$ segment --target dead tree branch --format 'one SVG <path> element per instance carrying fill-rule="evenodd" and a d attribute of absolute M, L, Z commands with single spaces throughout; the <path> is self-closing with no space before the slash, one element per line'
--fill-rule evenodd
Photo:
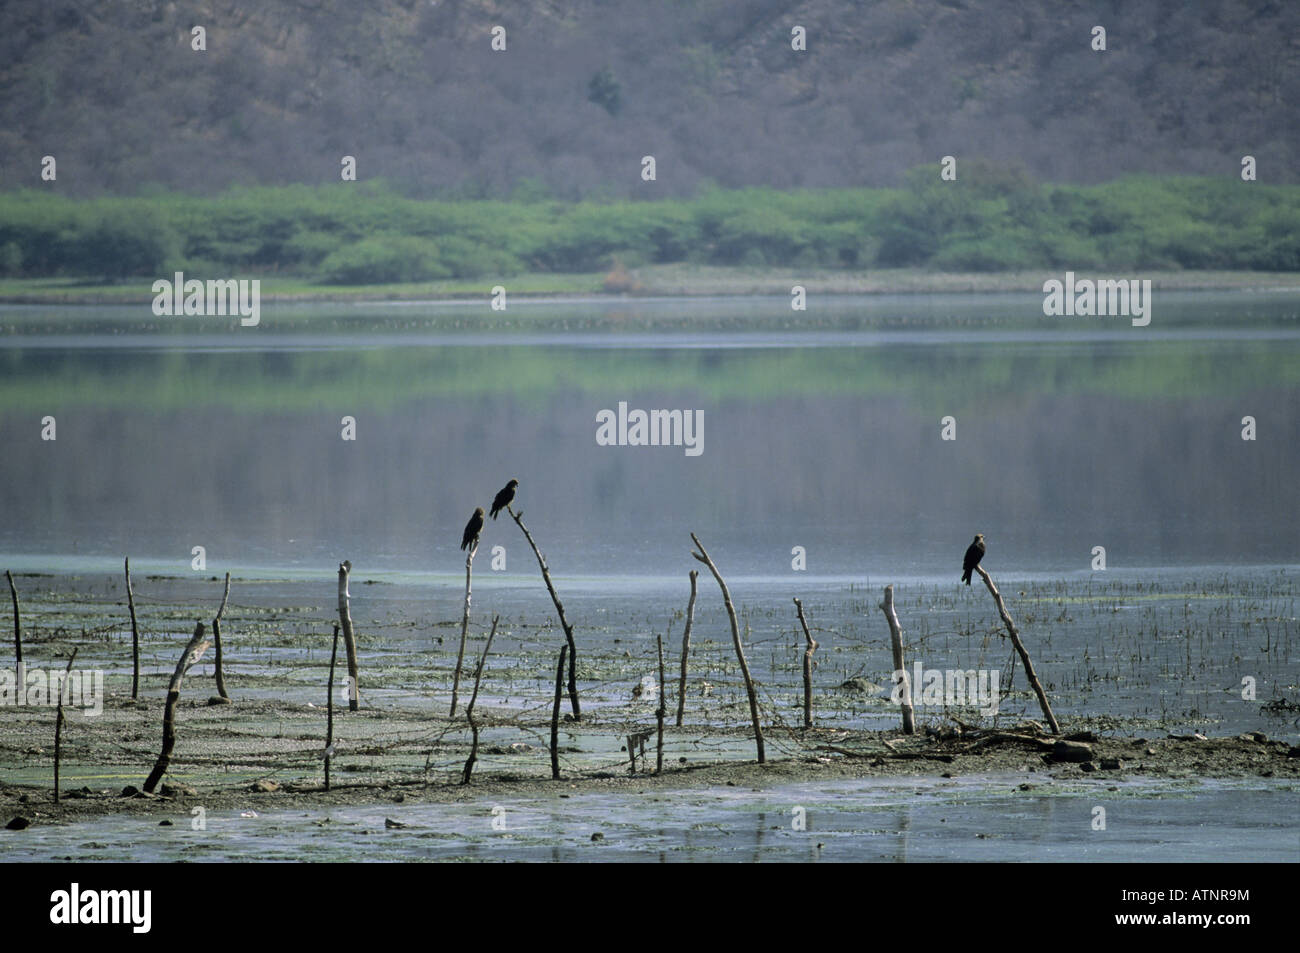
<path fill-rule="evenodd" d="M 912 688 L 905 664 L 901 634 L 902 630 L 895 610 L 893 584 L 884 587 L 884 600 L 879 605 L 886 618 L 890 631 L 894 670 L 901 680 L 899 684 L 902 690 L 901 703 L 903 732 L 908 735 L 915 733 Z"/>
<path fill-rule="evenodd" d="M 558 733 L 559 715 L 563 691 L 563 678 L 568 645 L 561 645 L 561 650 L 557 666 L 551 724 L 550 751 L 553 780 L 560 780 L 560 771 L 558 757 Z"/>
<path fill-rule="evenodd" d="M 464 652 L 466 647 L 471 601 L 472 564 L 479 544 L 476 536 L 466 558 L 466 577 L 465 594 L 461 634 L 456 666 L 454 674 L 452 696 L 449 717 L 454 719 L 458 701 L 458 689 L 463 667 Z"/>
<path fill-rule="evenodd" d="M 477 666 L 474 685 L 470 701 L 467 706 L 467 717 L 472 733 L 472 741 L 471 750 L 463 771 L 462 784 L 470 783 L 473 767 L 477 759 L 478 742 L 479 738 L 478 727 L 473 714 L 474 706 L 476 701 L 487 656 L 498 625 L 499 615 L 493 618 L 492 627 Z"/>
<path fill-rule="evenodd" d="M 796 597 L 793 600 L 797 610 L 798 618 L 807 641 L 807 645 L 803 658 L 804 708 L 804 729 L 811 728 L 813 723 L 812 714 L 812 666 L 813 654 L 818 646 L 817 642 L 813 639 L 806 621 L 800 599 Z"/>
<path fill-rule="evenodd" d="M 54 750 L 54 804 L 60 803 L 60 783 L 61 743 L 62 727 L 64 723 L 63 702 L 71 669 L 77 654 L 78 650 L 75 646 L 66 666 L 63 679 L 59 686 L 56 716 Z"/>
<path fill-rule="evenodd" d="M 572 626 L 567 622 L 562 604 L 553 585 L 547 564 L 531 535 L 522 522 L 522 511 L 516 514 L 511 506 L 507 504 L 507 510 L 520 528 L 537 558 L 544 581 L 555 606 L 568 645 L 568 687 L 573 721 L 581 720 L 579 700 L 576 683 L 576 661 L 577 655 Z"/>
<path fill-rule="evenodd" d="M 696 600 L 698 571 L 692 569 L 689 574 L 691 590 L 686 613 L 685 628 L 683 636 L 679 685 L 679 693 L 676 716 L 676 727 L 682 727 L 685 701 L 688 657 L 694 610 Z"/>
<path fill-rule="evenodd" d="M 351 561 L 345 561 L 339 565 L 338 576 L 338 608 L 343 636 L 348 670 L 348 698 L 350 711 L 357 711 L 359 706 L 358 661 L 350 607 L 349 575 L 351 568 Z"/>
<path fill-rule="evenodd" d="M 1052 711 L 1046 694 L 1037 676 L 1030 658 L 1020 638 L 1018 630 L 1012 621 L 1001 596 L 988 573 L 983 567 L 976 565 L 975 570 L 980 575 L 993 598 L 1013 644 L 1021 659 L 1027 677 L 1037 696 L 1044 716 L 1053 734 L 1060 734 L 1060 727 Z"/>
<path fill-rule="evenodd" d="M 214 652 L 215 680 L 219 698 L 229 701 L 229 697 L 224 682 L 222 640 L 221 642 L 220 622 L 226 608 L 230 591 L 230 575 L 228 571 L 225 576 L 225 583 L 223 597 L 218 611 L 212 621 Z"/>
<path fill-rule="evenodd" d="M 740 637 L 736 614 L 728 589 L 719 571 L 694 533 L 690 535 L 699 552 L 692 552 L 693 557 L 707 565 L 720 587 L 729 619 L 735 648 L 746 687 L 756 743 L 758 764 L 765 763 L 765 748 L 754 683 L 745 657 Z"/>
<path fill-rule="evenodd" d="M 133 590 L 129 566 L 129 557 L 125 557 L 125 575 L 129 612 L 132 630 L 132 655 L 133 663 L 132 696 L 133 701 L 138 698 L 139 671 L 139 638 L 137 618 L 133 595 Z"/>
<path fill-rule="evenodd" d="M 196 626 L 194 633 L 179 661 L 169 684 L 164 715 L 162 749 L 153 769 L 144 784 L 143 790 L 151 795 L 168 767 L 175 742 L 175 709 L 178 701 L 183 678 L 188 669 L 201 658 L 209 644 L 204 638 L 205 629 L 203 623 L 199 622 Z"/>

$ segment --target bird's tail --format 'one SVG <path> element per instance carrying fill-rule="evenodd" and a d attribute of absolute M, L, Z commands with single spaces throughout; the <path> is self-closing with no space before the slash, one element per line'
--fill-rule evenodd
<path fill-rule="evenodd" d="M 962 577 L 962 582 L 969 586 L 971 585 L 971 572 L 969 571 L 965 571 Z"/>

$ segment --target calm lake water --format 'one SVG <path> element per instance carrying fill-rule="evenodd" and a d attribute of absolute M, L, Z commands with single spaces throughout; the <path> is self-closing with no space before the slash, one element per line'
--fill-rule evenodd
<path fill-rule="evenodd" d="M 1010 668 L 987 593 L 957 585 L 962 553 L 976 531 L 988 537 L 987 567 L 1002 587 L 1063 717 L 1109 716 L 1146 726 L 1221 734 L 1250 730 L 1299 741 L 1294 715 L 1263 716 L 1259 702 L 1300 699 L 1295 581 L 1300 570 L 1300 295 L 1279 293 L 1157 294 L 1150 327 L 1131 328 L 1125 319 L 1044 319 L 1039 295 L 835 298 L 794 316 L 783 299 L 590 303 L 513 301 L 504 316 L 478 304 L 266 306 L 258 329 L 214 319 L 154 319 L 147 308 L 0 308 L 0 553 L 5 568 L 99 577 L 129 553 L 137 574 L 263 579 L 240 603 L 308 605 L 296 632 L 320 632 L 328 624 L 337 562 L 353 561 L 358 625 L 395 626 L 376 651 L 397 657 L 460 614 L 464 521 L 512 476 L 521 481 L 517 506 L 543 549 L 590 657 L 630 655 L 625 674 L 649 673 L 655 635 L 686 602 L 691 531 L 699 535 L 726 575 L 750 628 L 756 674 L 781 705 L 795 697 L 799 637 L 789 598 L 801 596 L 823 643 L 819 679 L 888 677 L 889 657 L 877 603 L 881 585 L 896 583 L 909 647 L 930 667 Z M 836 791 L 792 790 L 786 798 L 819 803 L 834 859 L 1017 858 L 1031 841 L 1054 858 L 1204 859 L 1206 816 L 1241 814 L 1210 828 L 1228 843 L 1262 849 L 1274 839 L 1278 798 L 1296 807 L 1294 790 L 1209 785 L 1169 804 L 1134 800 L 1167 821 L 1158 838 L 1173 851 L 1150 855 L 1151 821 L 1098 840 L 1070 812 L 1087 817 L 1087 797 L 1031 800 L 1018 833 L 1000 820 L 1006 800 L 962 787 L 935 789 L 919 800 L 881 788 L 854 819 Z M 812 858 L 808 841 L 763 833 L 783 823 L 773 795 L 702 803 L 689 838 L 653 808 L 591 804 L 610 824 L 665 831 L 662 851 L 717 848 L 730 858 Z M 511 623 L 549 618 L 550 603 L 516 527 L 489 521 L 475 568 L 475 612 L 501 611 Z M 455 833 L 452 808 L 420 808 L 396 851 L 404 856 L 585 857 L 588 847 L 553 815 L 537 816 L 538 842 L 521 836 L 513 853 Z M 597 414 L 626 407 L 700 412 L 704 449 L 597 445 Z M 286 849 L 310 851 L 313 818 L 245 826 L 197 853 L 234 857 L 281 824 L 299 832 Z M 706 573 L 697 620 L 726 656 L 725 616 Z M 895 714 L 867 698 L 836 713 L 844 727 L 883 727 Z M 109 856 L 141 832 L 117 822 L 93 833 Z M 600 859 L 659 856 L 611 839 Z M 524 626 L 493 653 L 535 649 Z M 324 855 L 366 857 L 369 847 L 332 845 Z M 1242 676 L 1258 680 L 1258 702 L 1242 702 Z M 333 814 L 358 828 L 375 820 L 363 811 Z M 841 854 L 835 824 L 862 835 Z M 1011 699 L 1009 715 L 1034 714 L 1033 700 Z M 191 572 L 192 547 L 205 547 L 206 569 Z M 57 440 L 41 440 L 43 417 L 56 418 Z M 517 689 L 545 698 L 543 677 Z M 169 669 L 170 641 L 149 662 Z M 341 440 L 345 417 L 354 418 L 356 440 Z M 141 837 L 142 852 L 173 850 Z"/>

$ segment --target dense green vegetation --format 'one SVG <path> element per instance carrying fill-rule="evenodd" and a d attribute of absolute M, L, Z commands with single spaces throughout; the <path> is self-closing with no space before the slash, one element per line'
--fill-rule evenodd
<path fill-rule="evenodd" d="M 670 262 L 752 267 L 836 268 L 921 267 L 947 271 L 1050 269 L 1170 270 L 1187 269 L 1300 271 L 1300 186 L 1266 184 L 1229 179 L 1132 177 L 1094 186 L 1039 184 L 1017 169 L 973 162 L 962 163 L 957 181 L 941 181 L 937 165 L 913 170 L 903 189 L 773 190 L 706 190 L 691 200 L 562 202 L 546 199 L 434 201 L 406 198 L 378 183 L 237 189 L 215 198 L 168 194 L 74 200 L 33 189 L 0 194 L 0 277 L 154 278 L 181 269 L 190 275 L 271 274 L 298 276 L 327 286 L 509 276 L 520 272 L 579 273 Z"/>

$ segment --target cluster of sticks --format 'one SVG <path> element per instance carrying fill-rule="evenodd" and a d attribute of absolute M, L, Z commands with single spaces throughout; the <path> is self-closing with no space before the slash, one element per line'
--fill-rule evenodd
<path fill-rule="evenodd" d="M 557 664 L 550 736 L 552 778 L 559 780 L 558 729 L 566 666 L 572 721 L 582 718 L 576 681 L 576 647 L 573 628 L 566 617 L 543 556 L 519 514 L 506 507 L 533 550 L 565 636 Z M 359 710 L 357 649 L 350 609 L 349 578 L 352 564 L 345 560 L 338 568 L 338 623 L 334 625 L 329 675 L 324 770 L 325 791 L 330 789 L 330 770 L 333 751 L 333 691 L 340 630 L 343 634 L 347 667 L 349 711 Z M 208 649 L 204 624 L 199 622 L 169 681 L 164 713 L 162 749 L 142 789 L 151 795 L 168 768 L 175 743 L 175 710 L 184 676 Z M 744 653 L 736 612 L 724 578 L 696 535 L 691 532 L 693 558 L 706 565 L 719 585 L 748 699 L 758 763 L 766 762 L 763 729 L 754 682 Z M 999 592 L 986 570 L 978 565 L 974 567 L 988 588 L 1053 735 L 1061 731 L 1029 656 Z M 912 696 L 903 654 L 902 631 L 894 605 L 893 585 L 888 585 L 880 606 L 889 626 L 894 669 L 902 674 L 902 728 L 905 734 L 915 733 Z M 462 771 L 461 784 L 469 784 L 478 753 L 479 727 L 473 714 L 486 660 L 500 621 L 496 615 L 475 669 L 474 686 L 465 714 L 472 733 L 470 753 Z M 803 728 L 813 727 L 812 700 L 813 655 L 818 646 L 811 634 L 799 597 L 793 600 L 806 643 L 803 659 Z M 690 591 L 683 636 L 676 716 L 677 728 L 683 724 L 687 667 L 699 572 L 689 571 Z M 479 544 L 476 537 L 467 555 L 464 609 L 449 718 L 455 717 L 469 623 L 473 560 Z M 220 623 L 230 595 L 230 576 L 227 572 L 221 605 L 212 620 L 215 678 L 220 700 L 230 702 L 224 680 Z M 139 633 L 128 558 L 124 563 L 132 637 L 132 700 L 139 698 Z M 662 772 L 665 709 L 663 639 L 657 636 L 659 679 L 656 774 Z M 13 607 L 15 655 L 21 667 L 22 649 L 18 595 L 11 573 L 6 571 Z M 58 803 L 63 693 L 59 693 L 55 729 L 54 800 Z M 651 731 L 629 734 L 628 751 L 635 774 L 637 745 L 643 749 Z M 75 649 L 68 663 L 69 672 L 77 654 Z"/>

